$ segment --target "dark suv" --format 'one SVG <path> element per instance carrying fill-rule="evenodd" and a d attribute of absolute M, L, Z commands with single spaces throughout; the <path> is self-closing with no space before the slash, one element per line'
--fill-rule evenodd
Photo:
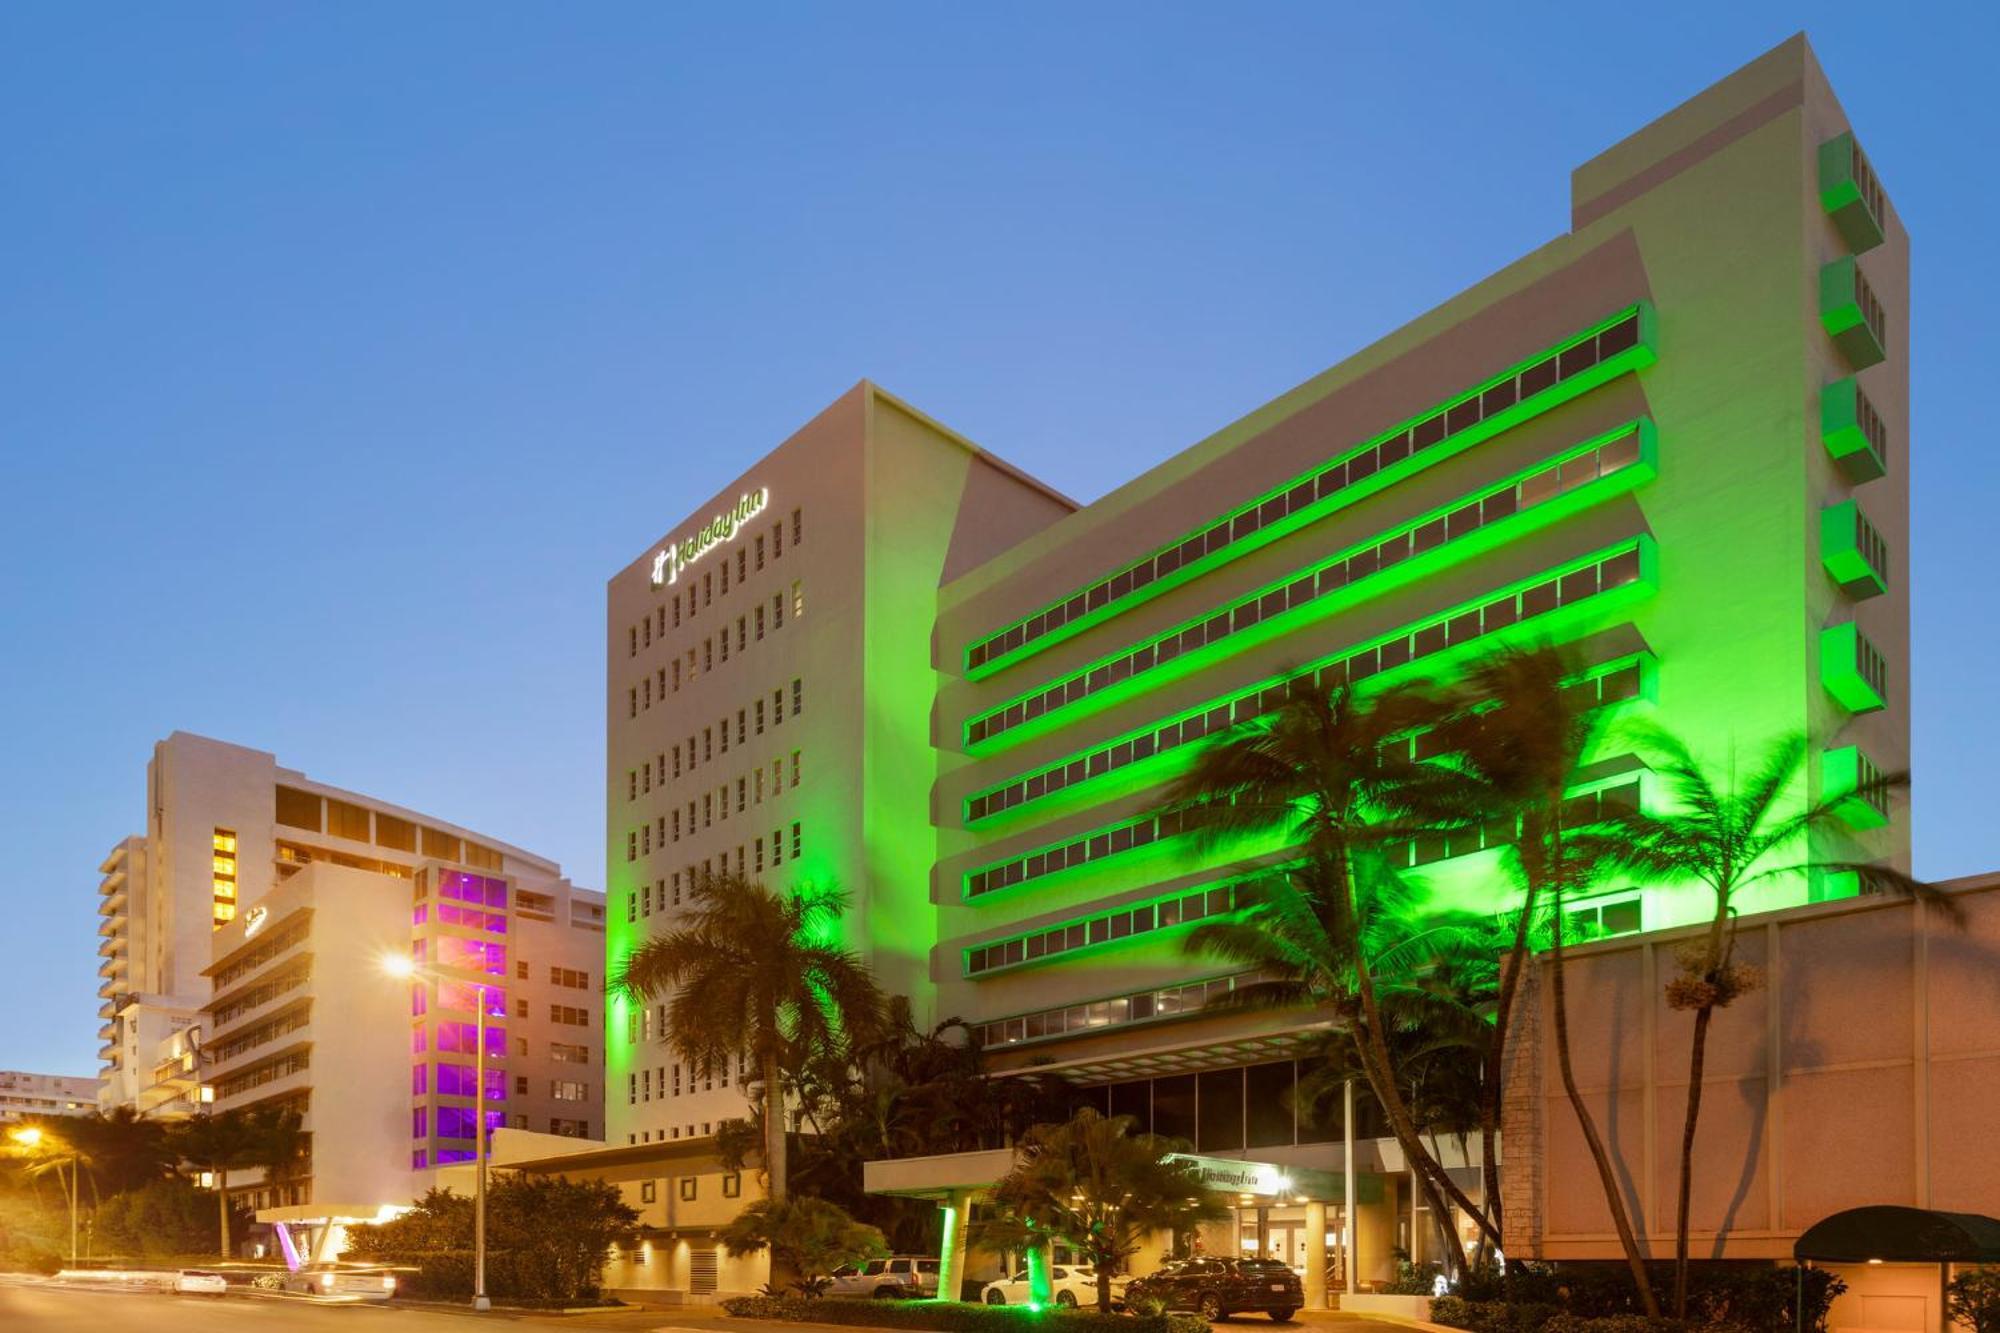
<path fill-rule="evenodd" d="M 1298 1276 L 1284 1264 L 1270 1260 L 1198 1257 L 1172 1262 L 1158 1271 L 1133 1281 L 1125 1294 L 1128 1305 L 1157 1298 L 1169 1309 L 1197 1311 L 1213 1321 L 1235 1313 L 1252 1311 L 1266 1313 L 1275 1321 L 1289 1320 L 1303 1304 L 1303 1290 Z"/>

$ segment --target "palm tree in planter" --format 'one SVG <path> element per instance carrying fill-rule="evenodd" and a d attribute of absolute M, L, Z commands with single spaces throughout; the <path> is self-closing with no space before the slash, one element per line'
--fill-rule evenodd
<path fill-rule="evenodd" d="M 1376 973 L 1378 955 L 1365 936 L 1384 925 L 1389 900 L 1363 867 L 1383 864 L 1383 849 L 1436 826 L 1429 814 L 1413 822 L 1408 793 L 1425 793 L 1440 780 L 1438 767 L 1416 759 L 1410 737 L 1437 724 L 1439 707 L 1426 689 L 1412 684 L 1362 695 L 1347 683 L 1327 689 L 1297 688 L 1274 710 L 1239 724 L 1204 746 L 1169 794 L 1167 808 L 1196 831 L 1198 848 L 1208 854 L 1247 843 L 1259 850 L 1278 844 L 1293 849 L 1299 866 L 1264 894 L 1254 926 L 1241 937 L 1222 927 L 1197 933 L 1190 945 L 1272 969 L 1281 979 L 1257 993 L 1263 1002 L 1319 1003 L 1347 1009 L 1359 1063 L 1437 1218 L 1448 1218 L 1447 1200 L 1465 1212 L 1498 1244 L 1498 1231 L 1425 1146 L 1401 1091 L 1388 1038 L 1395 1019 L 1385 1011 Z M 1449 1251 L 1456 1273 L 1459 1257 L 1455 1241 Z M 1278 953 L 1257 942 L 1266 934 Z"/>
<path fill-rule="evenodd" d="M 1773 741 L 1746 777 L 1739 777 L 1732 760 L 1720 773 L 1704 767 L 1681 740 L 1655 725 L 1634 722 L 1621 731 L 1647 757 L 1662 786 L 1664 813 L 1629 812 L 1608 822 L 1601 833 L 1583 835 L 1588 855 L 1601 864 L 1660 883 L 1695 882 L 1707 888 L 1713 901 L 1707 930 L 1675 948 L 1676 973 L 1665 988 L 1669 1007 L 1693 1015 L 1687 1095 L 1683 1121 L 1676 1212 L 1674 1318 L 1686 1318 L 1692 1160 L 1702 1097 L 1706 1046 L 1714 1013 L 1761 986 L 1761 973 L 1736 958 L 1736 922 L 1742 895 L 1777 878 L 1812 871 L 1854 875 L 1863 891 L 1922 898 L 1957 920 L 1957 905 L 1926 884 L 1888 866 L 1847 862 L 1793 863 L 1784 855 L 1811 831 L 1839 824 L 1838 807 L 1856 792 L 1810 802 L 1792 798 L 1809 752 L 1804 736 L 1788 735 Z M 1857 793 L 1874 800 L 1908 784 L 1907 774 L 1889 774 Z"/>
<path fill-rule="evenodd" d="M 871 974 L 856 954 L 834 943 L 849 900 L 839 889 L 809 884 L 783 894 L 738 874 L 719 874 L 696 883 L 686 924 L 642 942 L 626 959 L 612 986 L 640 1002 L 669 993 L 664 1040 L 703 1075 L 747 1054 L 759 1072 L 768 1196 L 780 1201 L 786 1194 L 786 1159 L 784 1073 L 819 1054 L 842 1050 L 854 1035 L 874 1032 L 883 1001 Z"/>
<path fill-rule="evenodd" d="M 1105 1117 L 1086 1107 L 1066 1123 L 1036 1126 L 1021 1140 L 1015 1165 L 991 1192 L 995 1215 L 975 1228 L 976 1243 L 989 1248 L 1023 1250 L 1051 1242 L 1068 1245 L 1091 1262 L 1096 1276 L 1098 1311 L 1110 1313 L 1111 1281 L 1152 1233 L 1226 1219 L 1229 1207 L 1204 1182 L 1194 1164 L 1170 1155 L 1187 1145 L 1149 1134 L 1135 1134 L 1131 1117 Z"/>

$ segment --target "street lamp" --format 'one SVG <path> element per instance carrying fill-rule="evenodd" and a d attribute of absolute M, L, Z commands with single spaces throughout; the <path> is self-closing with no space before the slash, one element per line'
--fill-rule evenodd
<path fill-rule="evenodd" d="M 49 1158 L 58 1177 L 59 1187 L 65 1187 L 70 1217 L 70 1263 L 73 1268 L 77 1262 L 77 1232 L 78 1216 L 77 1177 L 79 1173 L 79 1160 L 73 1149 L 68 1154 L 70 1170 L 66 1186 L 62 1166 L 62 1157 L 56 1150 L 62 1143 L 36 1126 L 21 1126 L 8 1130 L 8 1136 L 12 1141 L 30 1153 Z M 45 1140 L 49 1146 L 44 1148 Z"/>
<path fill-rule="evenodd" d="M 486 1195 L 487 1187 L 485 1086 L 484 1071 L 489 982 L 468 982 L 419 966 L 406 955 L 392 954 L 384 957 L 383 968 L 392 976 L 407 980 L 460 981 L 476 988 L 475 1087 L 474 1095 L 475 1107 L 475 1290 L 472 1304 L 475 1311 L 490 1310 L 485 1279 L 486 1239 Z"/>

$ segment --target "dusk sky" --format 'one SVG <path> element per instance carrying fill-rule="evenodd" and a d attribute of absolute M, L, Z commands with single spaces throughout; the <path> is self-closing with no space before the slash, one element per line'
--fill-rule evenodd
<path fill-rule="evenodd" d="M 1569 169 L 1805 26 L 1914 239 L 1912 476 L 1917 870 L 1936 878 L 2000 868 L 1987 761 L 2000 751 L 1993 555 L 2000 472 L 1995 422 L 1972 410 L 1990 391 L 2000 198 L 1987 129 L 1997 24 L 1990 7 L 1762 6 L 1142 4 L 946 6 L 7 5 L 0 20 L 0 670 L 9 721 L 0 773 L 0 898 L 9 910 L 0 1001 L 14 1015 L 0 1068 L 95 1073 L 97 862 L 144 821 L 144 769 L 153 741 L 181 728 L 276 752 L 281 763 L 557 857 L 579 884 L 603 885 L 604 582 L 684 514 L 864 376 L 1074 497 L 1091 500 L 1566 230 Z"/>

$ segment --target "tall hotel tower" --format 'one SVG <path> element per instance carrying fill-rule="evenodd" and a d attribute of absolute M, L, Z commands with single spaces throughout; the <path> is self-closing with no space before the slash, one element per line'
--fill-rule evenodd
<path fill-rule="evenodd" d="M 1908 760 L 1907 236 L 1803 37 L 1792 39 L 1574 171 L 1567 233 L 1090 505 L 1078 507 L 865 385 L 647 544 L 609 584 L 608 946 L 613 957 L 678 916 L 695 877 L 725 864 L 778 885 L 835 878 L 855 892 L 849 938 L 923 1017 L 966 1016 L 1002 1064 L 1034 1061 L 1204 1151 L 1308 1164 L 1328 1136 L 1282 1098 L 1313 1016 L 1201 1012 L 1231 969 L 1182 950 L 1191 923 L 1229 908 L 1246 863 L 1205 858 L 1152 809 L 1201 741 L 1307 685 L 1439 677 L 1494 647 L 1552 638 L 1575 646 L 1586 671 L 1576 688 L 1612 715 L 1650 715 L 1717 762 L 1795 730 L 1810 738 L 1809 773 L 1793 799 L 1837 797 Z M 741 1103 L 720 1085 L 696 1090 L 646 1013 L 613 1009 L 607 1033 L 611 1141 L 702 1134 Z M 1508 905 L 1498 849 L 1474 837 L 1408 846 L 1404 862 L 1438 902 L 1497 911 Z M 1805 856 L 1909 863 L 1907 812 L 1854 795 Z M 1685 887 L 1612 884 L 1575 907 L 1608 934 L 1696 920 L 1706 899 Z M 1589 805 L 1648 805 L 1661 795 L 1637 755 L 1607 744 L 1573 793 Z M 1756 910 L 1855 892 L 1840 876 L 1802 875 L 1759 891 Z"/>

